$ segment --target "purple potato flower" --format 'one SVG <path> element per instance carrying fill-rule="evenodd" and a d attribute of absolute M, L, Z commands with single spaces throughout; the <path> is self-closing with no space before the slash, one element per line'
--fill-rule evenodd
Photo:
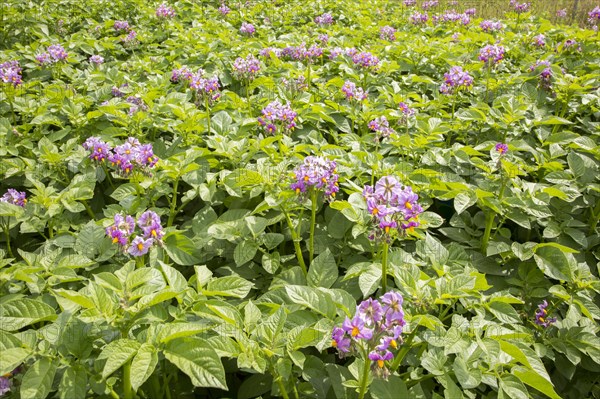
<path fill-rule="evenodd" d="M 469 89 L 473 84 L 473 79 L 467 71 L 463 71 L 462 67 L 458 66 L 454 66 L 448 71 L 450 72 L 444 74 L 444 82 L 440 88 L 440 92 L 444 94 L 453 94 L 457 92 L 457 91 Z"/>
<path fill-rule="evenodd" d="M 557 321 L 557 319 L 553 317 L 548 317 L 548 313 L 546 309 L 548 305 L 547 301 L 543 299 L 543 302 L 537 306 L 538 308 L 535 313 L 535 323 L 547 329 L 549 326 Z"/>
<path fill-rule="evenodd" d="M 11 84 L 16 87 L 22 84 L 22 69 L 20 66 L 18 61 L 14 60 L 12 61 L 8 61 L 0 64 L 0 80 L 4 83 Z"/>
<path fill-rule="evenodd" d="M 161 3 L 156 10 L 156 15 L 158 18 L 165 19 L 169 19 L 173 18 L 176 14 L 175 10 L 171 7 L 166 4 L 167 3 Z"/>
<path fill-rule="evenodd" d="M 0 202 L 3 202 L 22 207 L 24 207 L 27 202 L 26 196 L 26 192 L 20 192 L 14 189 L 9 188 L 5 194 L 0 198 Z"/>
<path fill-rule="evenodd" d="M 313 156 L 309 156 L 304 159 L 302 164 L 296 168 L 294 172 L 296 181 L 289 186 L 294 190 L 297 195 L 303 195 L 311 188 L 319 190 L 323 190 L 326 200 L 334 198 L 339 189 L 338 182 L 339 177 L 336 169 L 337 163 L 322 157 Z"/>
<path fill-rule="evenodd" d="M 240 29 L 240 33 L 245 34 L 243 35 L 251 36 L 255 33 L 256 29 L 255 29 L 254 25 L 253 25 L 249 23 L 243 22 L 241 27 Z"/>
<path fill-rule="evenodd" d="M 137 235 L 132 241 L 128 249 L 127 248 L 127 253 L 133 256 L 138 257 L 147 254 L 153 243 L 154 242 L 152 238 L 145 239 Z"/>
<path fill-rule="evenodd" d="M 503 155 L 508 152 L 508 145 L 504 143 L 497 143 L 495 146 L 495 151 L 496 151 L 502 155 Z"/>
<path fill-rule="evenodd" d="M 493 65 L 499 62 L 503 59 L 505 51 L 504 46 L 494 45 L 487 45 L 481 49 L 478 59 L 488 65 Z"/>

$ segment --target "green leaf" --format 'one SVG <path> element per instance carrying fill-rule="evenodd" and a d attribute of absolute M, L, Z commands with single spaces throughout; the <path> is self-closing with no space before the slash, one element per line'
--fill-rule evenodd
<path fill-rule="evenodd" d="M 287 295 L 291 301 L 291 304 L 296 304 L 305 306 L 328 318 L 332 319 L 335 316 L 336 308 L 334 303 L 330 296 L 322 292 L 315 288 L 296 285 L 286 285 L 285 290 Z"/>
<path fill-rule="evenodd" d="M 256 254 L 258 249 L 258 245 L 253 241 L 248 240 L 244 240 L 237 245 L 234 250 L 233 257 L 235 262 L 238 267 L 252 260 Z"/>
<path fill-rule="evenodd" d="M 98 360 L 107 359 L 102 372 L 102 378 L 105 379 L 122 366 L 133 357 L 140 347 L 140 343 L 134 340 L 126 338 L 113 341 L 106 345 L 98 357 Z"/>
<path fill-rule="evenodd" d="M 61 380 L 58 391 L 60 399 L 86 399 L 88 388 L 88 380 L 86 372 L 80 364 L 76 364 L 68 367 L 66 369 Z"/>
<path fill-rule="evenodd" d="M 382 272 L 380 264 L 372 264 L 368 269 L 359 275 L 358 282 L 362 293 L 364 298 L 368 297 L 373 293 L 379 288 L 382 277 Z"/>
<path fill-rule="evenodd" d="M 570 253 L 564 253 L 561 249 L 553 247 L 543 247 L 536 250 L 534 257 L 536 263 L 542 272 L 553 279 L 566 281 L 568 282 L 572 281 L 573 270 L 576 269 L 576 261 Z"/>
<path fill-rule="evenodd" d="M 185 266 L 194 265 L 200 262 L 200 260 L 195 254 L 197 245 L 189 238 L 180 233 L 172 233 L 165 236 L 163 240 L 164 244 L 164 248 L 170 258 L 177 264 Z"/>
<path fill-rule="evenodd" d="M 165 357 L 172 363 L 189 376 L 194 386 L 201 387 L 213 387 L 228 390 L 226 383 L 224 369 L 216 352 L 201 339 L 197 338 L 184 338 L 171 341 L 167 345 L 164 350 Z"/>
<path fill-rule="evenodd" d="M 57 317 L 54 309 L 45 303 L 31 299 L 26 298 L 18 301 L 14 301 L 3 304 L 0 304 L 0 329 L 7 331 L 16 331 L 31 324 L 43 321 L 53 320 Z"/>
<path fill-rule="evenodd" d="M 330 250 L 327 248 L 326 250 L 314 259 L 310 266 L 307 277 L 309 285 L 313 287 L 320 287 L 329 288 L 334 284 L 338 277 L 338 268 L 334 258 Z"/>
<path fill-rule="evenodd" d="M 204 295 L 209 296 L 228 296 L 240 298 L 246 297 L 255 284 L 238 276 L 225 276 L 213 280 L 208 283 L 206 288 L 203 292 Z"/>
<path fill-rule="evenodd" d="M 519 379 L 513 375 L 509 374 L 503 374 L 500 379 L 500 387 L 509 398 L 514 399 L 529 399 L 529 395 L 527 389 Z"/>
<path fill-rule="evenodd" d="M 369 388 L 369 391 L 373 399 L 407 398 L 409 398 L 406 384 L 402 379 L 393 375 L 389 376 L 387 381 L 378 378 L 374 379 Z"/>
<path fill-rule="evenodd" d="M 465 210 L 476 203 L 477 199 L 473 192 L 460 192 L 454 199 L 454 207 L 457 213 L 457 214 L 461 214 Z"/>
<path fill-rule="evenodd" d="M 237 396 L 237 399 L 250 399 L 260 397 L 271 390 L 273 382 L 272 376 L 267 374 L 254 374 L 248 378 L 244 379 L 239 388 Z"/>
<path fill-rule="evenodd" d="M 210 329 L 214 326 L 206 323 L 192 322 L 182 322 L 178 323 L 174 322 L 172 323 L 168 323 L 163 325 L 158 336 L 158 340 L 162 343 L 167 343 L 174 339 L 186 337 L 196 335 Z"/>
<path fill-rule="evenodd" d="M 487 307 L 492 314 L 499 320 L 504 323 L 509 324 L 520 324 L 521 320 L 518 313 L 516 311 L 510 304 L 503 302 L 492 302 L 488 304 L 487 303 Z"/>
<path fill-rule="evenodd" d="M 51 390 L 58 364 L 58 361 L 43 357 L 34 363 L 27 371 L 23 377 L 20 390 L 21 399 L 44 399 L 47 397 Z"/>
<path fill-rule="evenodd" d="M 133 358 L 131 365 L 131 384 L 134 391 L 137 391 L 142 384 L 151 376 L 155 369 L 158 362 L 158 356 L 156 348 L 149 344 L 144 343 L 139 349 Z"/>
<path fill-rule="evenodd" d="M 552 399 L 561 399 L 561 396 L 557 394 L 553 387 L 553 384 L 535 372 L 519 366 L 517 366 L 512 368 L 511 372 L 520 380 L 524 383 L 537 390 L 541 392 L 547 396 Z"/>
<path fill-rule="evenodd" d="M 465 389 L 472 389 L 477 387 L 481 382 L 482 378 L 482 374 L 480 370 L 475 368 L 469 369 L 465 360 L 462 356 L 457 356 L 454 361 L 453 368 L 456 377 L 461 386 Z"/>
<path fill-rule="evenodd" d="M 30 354 L 30 351 L 20 347 L 14 347 L 10 348 L 1 350 L 0 361 L 0 376 L 11 372 L 25 361 Z"/>

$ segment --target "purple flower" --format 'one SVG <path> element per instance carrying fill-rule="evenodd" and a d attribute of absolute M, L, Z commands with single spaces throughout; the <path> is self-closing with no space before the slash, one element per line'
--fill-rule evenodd
<path fill-rule="evenodd" d="M 369 353 L 369 359 L 374 362 L 371 369 L 376 376 L 386 379 L 389 375 L 389 370 L 385 366 L 385 361 L 393 359 L 393 354 L 388 350 L 381 351 L 383 352 L 377 351 L 373 351 Z"/>
<path fill-rule="evenodd" d="M 250 54 L 245 59 L 240 57 L 235 60 L 233 66 L 233 75 L 239 80 L 248 80 L 250 81 L 254 79 L 260 70 L 260 63 L 257 58 Z"/>
<path fill-rule="evenodd" d="M 49 53 L 45 52 L 45 53 L 38 54 L 35 58 L 37 63 L 42 66 L 52 63 L 51 58 Z"/>
<path fill-rule="evenodd" d="M 424 1 L 422 4 L 421 8 L 424 10 L 428 10 L 435 7 L 439 5 L 439 1 L 437 0 L 431 0 L 427 1 Z"/>
<path fill-rule="evenodd" d="M 380 303 L 376 300 L 369 298 L 361 303 L 358 307 L 357 314 L 367 325 L 372 326 L 377 323 L 380 322 L 384 314 L 384 311 Z"/>
<path fill-rule="evenodd" d="M 156 10 L 156 15 L 158 18 L 167 19 L 173 18 L 176 14 L 174 9 L 163 2 Z"/>
<path fill-rule="evenodd" d="M 137 38 L 136 40 L 137 35 L 136 31 L 132 29 L 130 29 L 129 32 L 126 37 L 121 40 L 123 41 L 125 46 L 132 46 L 136 44 L 137 44 Z"/>
<path fill-rule="evenodd" d="M 599 20 L 600 22 L 600 6 L 596 6 L 595 8 L 588 13 L 588 23 L 592 25 L 594 25 L 598 23 Z"/>
<path fill-rule="evenodd" d="M 552 317 L 552 318 L 548 317 L 548 313 L 546 309 L 548 305 L 547 301 L 545 300 L 540 304 L 539 303 L 538 308 L 535 313 L 535 323 L 545 328 L 549 327 L 549 326 L 557 321 L 557 319 Z"/>
<path fill-rule="evenodd" d="M 137 235 L 132 241 L 127 251 L 130 255 L 138 257 L 147 254 L 153 243 L 153 239 L 151 238 L 145 239 Z"/>
<path fill-rule="evenodd" d="M 370 340 L 373 335 L 373 330 L 366 327 L 363 319 L 357 314 L 353 319 L 346 318 L 342 325 L 342 329 L 354 340 L 362 339 L 366 340 Z"/>
<path fill-rule="evenodd" d="M 321 44 L 326 45 L 327 45 L 329 40 L 329 36 L 326 34 L 319 34 L 317 40 L 321 42 Z"/>
<path fill-rule="evenodd" d="M 412 24 L 417 25 L 425 25 L 429 19 L 429 15 L 425 12 L 425 13 L 414 12 L 409 18 Z"/>
<path fill-rule="evenodd" d="M 100 55 L 92 55 L 89 59 L 90 62 L 94 64 L 99 65 L 104 63 L 104 58 Z"/>
<path fill-rule="evenodd" d="M 24 207 L 27 202 L 26 196 L 26 192 L 20 192 L 14 189 L 9 188 L 5 194 L 0 198 L 0 202 L 4 202 L 22 207 Z"/>
<path fill-rule="evenodd" d="M 496 151 L 502 155 L 504 155 L 507 151 L 508 153 L 508 148 L 507 144 L 501 143 L 497 143 L 495 146 L 495 151 Z"/>
<path fill-rule="evenodd" d="M 252 36 L 255 32 L 256 31 L 255 27 L 251 24 L 249 23 L 243 22 L 241 27 L 240 29 L 240 33 L 241 33 L 248 36 Z"/>
<path fill-rule="evenodd" d="M 483 31 L 488 33 L 495 32 L 502 30 L 504 28 L 502 23 L 498 21 L 486 20 L 485 20 L 481 22 L 479 26 Z"/>
<path fill-rule="evenodd" d="M 415 6 L 416 4 L 416 0 L 404 0 L 403 2 L 404 6 L 409 7 Z"/>
<path fill-rule="evenodd" d="M 407 123 L 409 117 L 411 117 L 415 115 L 415 110 L 409 107 L 406 103 L 402 102 L 399 103 L 399 108 L 402 113 L 402 121 L 403 123 Z"/>
<path fill-rule="evenodd" d="M 84 148 L 91 151 L 89 158 L 95 161 L 101 162 L 102 161 L 111 155 L 111 149 L 107 143 L 101 140 L 97 137 L 89 137 L 83 144 Z"/>
<path fill-rule="evenodd" d="M 112 239 L 113 244 L 118 244 L 122 247 L 125 247 L 127 244 L 130 236 L 133 232 L 135 228 L 135 221 L 133 217 L 129 215 L 124 216 L 120 214 L 116 214 L 114 217 L 114 223 L 110 226 L 105 229 L 106 235 Z"/>
<path fill-rule="evenodd" d="M 403 298 L 400 293 L 391 291 L 386 293 L 382 296 L 381 301 L 384 304 L 383 309 L 387 324 L 391 324 L 395 323 L 401 327 L 405 325 L 404 317 L 404 313 L 402 307 L 403 302 Z"/>
<path fill-rule="evenodd" d="M 392 133 L 396 133 L 393 129 L 389 127 L 389 123 L 384 115 L 369 122 L 368 127 L 373 131 L 377 133 L 376 140 L 383 138 L 389 137 Z"/>
<path fill-rule="evenodd" d="M 487 64 L 492 65 L 497 63 L 501 61 L 504 56 L 505 50 L 503 46 L 495 45 L 488 45 L 480 49 L 479 60 Z"/>
<path fill-rule="evenodd" d="M 315 18 L 315 23 L 322 26 L 325 25 L 330 25 L 334 23 L 333 17 L 332 17 L 331 13 L 325 13 L 321 15 L 316 17 Z"/>
<path fill-rule="evenodd" d="M 545 40 L 545 36 L 542 34 L 540 34 L 534 37 L 534 44 L 539 47 L 544 47 L 546 43 Z"/>
<path fill-rule="evenodd" d="M 176 83 L 182 81 L 190 81 L 194 75 L 188 67 L 184 66 L 180 68 L 172 70 L 171 78 L 171 82 Z"/>
<path fill-rule="evenodd" d="M 283 105 L 277 100 L 267 105 L 262 111 L 262 117 L 258 117 L 258 123 L 262 126 L 266 126 L 267 132 L 272 133 L 278 129 L 271 131 L 273 128 L 268 125 L 281 125 L 282 131 L 286 132 L 292 130 L 296 127 L 297 112 L 293 111 L 289 104 Z"/>
<path fill-rule="evenodd" d="M 146 211 L 139 217 L 137 222 L 138 226 L 142 229 L 144 236 L 147 240 L 149 238 L 159 242 L 161 241 L 163 236 L 164 236 L 164 232 L 161 225 L 160 218 L 155 212 L 151 211 Z"/>
<path fill-rule="evenodd" d="M 444 82 L 440 88 L 440 92 L 444 94 L 453 94 L 457 91 L 470 88 L 473 84 L 473 80 L 469 73 L 465 71 L 459 66 L 455 66 L 450 69 L 449 72 L 444 74 Z"/>
<path fill-rule="evenodd" d="M 363 68 L 371 68 L 376 69 L 380 62 L 378 58 L 372 54 L 368 52 L 360 52 L 352 56 L 353 63 Z"/>
<path fill-rule="evenodd" d="M 338 183 L 338 175 L 336 169 L 337 163 L 322 157 L 313 156 L 309 156 L 304 159 L 303 164 L 296 168 L 294 172 L 296 181 L 289 186 L 298 194 L 305 193 L 308 188 L 312 188 L 324 191 L 325 199 L 330 199 L 334 197 L 339 190 Z"/>
<path fill-rule="evenodd" d="M 230 9 L 225 3 L 222 3 L 220 7 L 219 6 L 218 11 L 221 15 L 225 16 L 229 14 L 231 10 Z"/>
<path fill-rule="evenodd" d="M 474 8 L 468 8 L 470 9 L 466 9 L 464 13 L 469 16 L 474 16 L 476 13 L 476 9 Z"/>
<path fill-rule="evenodd" d="M 22 75 L 21 77 L 22 69 L 20 66 L 18 61 L 14 60 L 12 61 L 8 61 L 0 64 L 0 80 L 4 83 L 12 84 L 14 88 L 22 84 Z"/>
<path fill-rule="evenodd" d="M 302 75 L 295 79 L 290 79 L 282 78 L 282 82 L 286 89 L 291 92 L 295 94 L 304 91 L 308 90 L 308 86 L 306 82 L 306 78 Z"/>
<path fill-rule="evenodd" d="M 65 50 L 61 45 L 52 45 L 48 47 L 47 51 L 51 58 L 52 58 L 53 62 L 57 62 L 65 60 L 68 56 L 68 55 Z"/>
<path fill-rule="evenodd" d="M 510 0 L 510 6 L 512 6 L 514 10 L 517 14 L 520 14 L 528 11 L 531 5 L 531 3 L 520 3 L 516 0 Z"/>
<path fill-rule="evenodd" d="M 392 42 L 396 40 L 396 29 L 391 26 L 385 26 L 380 29 L 380 39 L 383 40 L 391 41 Z"/>
<path fill-rule="evenodd" d="M 559 18 L 565 18 L 567 15 L 567 10 L 565 9 L 561 9 L 556 11 L 556 16 Z"/>
<path fill-rule="evenodd" d="M 9 378 L 2 376 L 0 376 L 0 396 L 2 396 L 7 393 L 10 392 L 12 385 L 12 384 Z"/>
<path fill-rule="evenodd" d="M 339 327 L 334 327 L 332 334 L 332 347 L 336 348 L 340 354 L 342 356 L 349 352 L 351 343 L 351 338 L 347 337 L 345 331 Z"/>
<path fill-rule="evenodd" d="M 360 102 L 366 100 L 368 96 L 366 92 L 361 88 L 356 86 L 356 84 L 350 81 L 346 81 L 341 89 L 344 93 L 347 99 L 351 101 L 351 100 L 355 100 Z"/>
<path fill-rule="evenodd" d="M 128 21 L 122 21 L 116 20 L 118 21 L 115 21 L 113 26 L 115 30 L 119 31 L 124 30 L 129 30 L 129 25 Z"/>

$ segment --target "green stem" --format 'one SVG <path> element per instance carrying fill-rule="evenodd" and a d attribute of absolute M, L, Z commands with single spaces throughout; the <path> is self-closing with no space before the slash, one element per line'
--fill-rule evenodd
<path fill-rule="evenodd" d="M 300 245 L 300 240 L 291 220 L 288 213 L 282 209 L 282 211 L 284 214 L 289 228 L 291 233 L 297 259 L 300 266 L 305 276 L 307 275 L 307 269 L 303 258 L 302 251 Z"/>
<path fill-rule="evenodd" d="M 289 399 L 289 396 L 285 387 L 282 380 L 281 376 L 278 376 L 276 379 L 279 389 L 284 399 Z"/>
<path fill-rule="evenodd" d="M 10 241 L 9 223 L 7 222 L 5 225 L 4 229 L 5 237 L 6 237 L 7 253 L 10 258 L 14 258 L 14 256 L 11 248 Z"/>
<path fill-rule="evenodd" d="M 314 188 L 311 191 L 311 223 L 310 227 L 309 246 L 309 264 L 312 263 L 314 252 L 314 234 L 316 221 L 317 199 L 317 192 Z"/>
<path fill-rule="evenodd" d="M 206 133 L 210 134 L 211 130 L 211 118 L 209 104 L 209 100 L 208 96 L 206 96 L 205 101 L 205 106 L 207 114 L 207 124 L 208 132 Z"/>
<path fill-rule="evenodd" d="M 132 399 L 131 373 L 131 360 L 128 360 L 123 366 L 123 398 L 126 399 Z"/>
<path fill-rule="evenodd" d="M 95 215 L 91 208 L 87 202 L 88 201 L 82 200 L 82 202 L 89 216 L 93 219 L 95 219 Z"/>
<path fill-rule="evenodd" d="M 308 88 L 308 90 L 310 90 L 311 84 L 311 65 L 309 60 L 307 63 L 306 78 L 306 80 Z"/>
<path fill-rule="evenodd" d="M 3 90 L 10 108 L 11 112 L 13 125 L 16 125 L 17 121 L 16 120 L 16 114 L 14 110 L 14 107 L 12 99 L 12 95 L 9 95 L 8 93 L 8 89 L 5 89 Z M 9 90 L 13 90 L 15 89 L 11 89 Z"/>
<path fill-rule="evenodd" d="M 371 361 L 368 357 L 366 349 L 364 352 L 364 360 L 363 373 L 361 377 L 359 395 L 359 399 L 364 399 L 369 378 L 370 366 Z"/>
<path fill-rule="evenodd" d="M 456 99 L 457 101 L 458 92 L 457 92 L 453 95 L 452 106 L 452 113 L 451 120 L 452 126 L 454 125 L 455 115 Z M 452 130 L 450 130 L 447 134 L 446 142 L 446 146 L 450 148 L 452 136 Z"/>
<path fill-rule="evenodd" d="M 143 255 L 141 256 L 136 257 L 136 268 L 140 268 L 144 267 L 144 257 Z"/>
<path fill-rule="evenodd" d="M 49 237 L 51 240 L 54 236 L 54 233 L 52 224 L 52 220 L 50 219 L 48 222 Z"/>
<path fill-rule="evenodd" d="M 382 289 L 384 295 L 387 291 L 387 270 L 388 262 L 389 242 L 388 244 L 386 240 L 383 245 L 382 254 Z"/>
<path fill-rule="evenodd" d="M 413 340 L 416 335 L 418 328 L 418 326 L 416 326 L 406 340 L 402 345 L 402 349 L 396 355 L 390 369 L 393 373 L 399 367 L 402 361 L 407 354 L 411 348 L 410 346 Z"/>
<path fill-rule="evenodd" d="M 596 205 L 594 209 L 592 211 L 592 221 L 591 221 L 589 233 L 592 234 L 594 233 L 597 225 L 600 220 L 600 200 Z"/>
<path fill-rule="evenodd" d="M 250 85 L 250 81 L 248 80 L 246 80 L 246 95 L 247 99 L 248 109 L 250 112 L 251 114 L 252 109 L 251 102 Z"/>
<path fill-rule="evenodd" d="M 485 256 L 487 249 L 489 240 L 494 220 L 496 214 L 494 211 L 490 210 L 489 212 L 485 214 L 486 222 L 484 234 L 482 240 L 482 252 Z"/>
<path fill-rule="evenodd" d="M 171 202 L 169 218 L 168 217 L 167 227 L 173 226 L 172 225 L 177 212 L 176 211 L 176 207 L 178 191 L 179 175 L 175 180 L 174 182 L 173 191 Z"/>
<path fill-rule="evenodd" d="M 485 101 L 488 102 L 489 102 L 488 94 L 489 92 L 489 85 L 491 73 L 491 64 L 488 60 L 487 65 L 487 69 L 486 86 L 486 90 Z"/>

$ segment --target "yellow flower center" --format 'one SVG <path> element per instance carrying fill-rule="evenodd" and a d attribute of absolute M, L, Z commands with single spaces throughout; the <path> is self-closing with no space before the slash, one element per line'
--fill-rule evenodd
<path fill-rule="evenodd" d="M 139 251 L 143 250 L 144 246 L 143 243 L 139 243 L 138 245 L 137 243 L 138 250 L 141 250 Z"/>
<path fill-rule="evenodd" d="M 372 211 L 372 214 L 376 216 L 379 212 L 380 211 L 376 208 L 375 207 Z"/>
<path fill-rule="evenodd" d="M 118 237 L 114 237 L 116 238 L 113 238 L 112 243 L 117 243 L 118 241 Z"/>
<path fill-rule="evenodd" d="M 391 339 L 390 344 L 394 349 L 396 349 L 398 345 L 397 344 L 396 340 L 392 340 Z"/>
<path fill-rule="evenodd" d="M 332 340 L 331 345 L 332 347 L 336 348 L 337 346 L 337 342 L 336 340 Z"/>
<path fill-rule="evenodd" d="M 384 227 L 386 234 L 388 234 L 390 230 L 390 226 L 385 226 L 385 229 Z"/>
<path fill-rule="evenodd" d="M 355 328 L 354 326 L 351 332 L 351 335 L 352 337 L 356 337 L 360 332 L 359 328 L 355 326 Z"/>
<path fill-rule="evenodd" d="M 413 207 L 411 203 L 407 201 L 405 204 L 405 207 L 408 209 L 412 209 L 412 207 Z"/>
<path fill-rule="evenodd" d="M 379 368 L 383 368 L 384 366 L 384 361 L 382 360 L 377 360 L 377 364 Z"/>
<path fill-rule="evenodd" d="M 153 229 L 151 232 L 151 234 L 153 237 L 157 237 L 157 233 L 156 230 Z"/>

